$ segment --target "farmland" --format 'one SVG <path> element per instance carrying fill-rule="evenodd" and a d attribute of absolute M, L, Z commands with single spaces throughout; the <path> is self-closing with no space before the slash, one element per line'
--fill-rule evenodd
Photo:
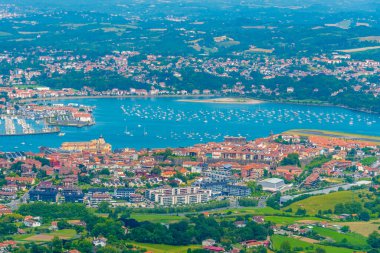
<path fill-rule="evenodd" d="M 317 214 L 319 210 L 327 210 L 329 209 L 334 210 L 335 205 L 338 203 L 345 203 L 359 200 L 358 192 L 346 191 L 339 191 L 341 192 L 336 192 L 325 195 L 321 195 L 315 196 L 296 202 L 285 208 L 286 209 L 291 208 L 294 210 L 301 208 L 306 209 L 307 214 Z"/>
<path fill-rule="evenodd" d="M 163 244 L 156 244 L 140 243 L 132 242 L 133 245 L 146 250 L 149 251 L 157 253 L 164 253 L 168 252 L 177 253 L 186 253 L 189 248 L 192 249 L 198 249 L 202 247 L 199 245 L 178 246 L 167 245 Z"/>
<path fill-rule="evenodd" d="M 354 53 L 368 51 L 372 50 L 376 50 L 380 49 L 380 46 L 373 46 L 369 47 L 355 48 L 350 49 L 338 50 L 336 51 L 347 53 Z"/>
<path fill-rule="evenodd" d="M 318 227 L 314 227 L 313 230 L 323 237 L 332 239 L 336 242 L 341 242 L 345 239 L 350 245 L 362 248 L 368 248 L 369 246 L 366 241 L 366 237 L 362 235 L 354 233 L 340 233 L 334 230 L 326 228 Z"/>
<path fill-rule="evenodd" d="M 315 250 L 316 248 L 320 248 L 325 249 L 326 253 L 351 253 L 354 251 L 353 250 L 345 248 L 341 248 L 330 246 L 329 246 L 314 244 L 297 239 L 290 237 L 283 236 L 279 235 L 275 235 L 271 237 L 271 239 L 272 243 L 275 250 L 279 250 L 283 242 L 287 241 L 289 242 L 292 249 L 296 248 L 301 249 L 298 251 L 309 250 Z"/>
<path fill-rule="evenodd" d="M 168 215 L 152 214 L 143 214 L 133 213 L 131 217 L 135 219 L 140 222 L 143 221 L 148 221 L 156 223 L 169 223 L 181 221 L 182 220 L 187 218 L 183 216 Z"/>
<path fill-rule="evenodd" d="M 43 242 L 47 242 L 52 240 L 56 236 L 61 239 L 71 239 L 75 237 L 77 235 L 76 234 L 75 230 L 71 229 L 62 229 L 64 230 L 55 231 L 50 233 L 34 234 L 25 235 L 17 236 L 16 235 L 14 239 L 17 241 L 26 241 Z"/>
<path fill-rule="evenodd" d="M 365 222 L 361 221 L 355 222 L 344 222 L 334 223 L 334 224 L 342 226 L 349 226 L 351 231 L 360 234 L 364 236 L 367 236 L 374 231 L 378 231 L 380 226 L 380 220 L 372 220 L 374 221 Z"/>

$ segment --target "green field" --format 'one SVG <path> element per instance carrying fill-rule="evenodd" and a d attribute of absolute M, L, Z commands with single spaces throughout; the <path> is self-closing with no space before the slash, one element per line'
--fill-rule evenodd
<path fill-rule="evenodd" d="M 174 253 L 186 253 L 189 248 L 192 249 L 198 249 L 202 247 L 199 245 L 178 246 L 167 245 L 163 244 L 155 244 L 141 243 L 133 242 L 130 244 L 132 244 L 140 248 L 143 248 L 149 251 L 151 251 L 155 253 L 165 253 L 169 252 Z"/>
<path fill-rule="evenodd" d="M 184 217 L 186 216 L 178 216 L 174 214 L 170 215 L 160 214 L 146 214 L 132 213 L 131 218 L 135 219 L 140 222 L 145 221 L 147 221 L 157 223 L 170 223 L 177 222 L 188 218 Z"/>
<path fill-rule="evenodd" d="M 60 238 L 61 239 L 71 239 L 75 237 L 77 232 L 73 229 L 64 229 L 62 230 L 54 231 L 50 233 L 46 233 L 38 234 L 35 233 L 22 235 L 17 235 L 12 238 L 16 241 L 26 241 L 45 242 L 50 241 L 56 236 Z"/>
<path fill-rule="evenodd" d="M 363 221 L 351 222 L 342 222 L 334 223 L 334 224 L 342 226 L 349 226 L 351 231 L 360 234 L 364 236 L 367 236 L 374 231 L 378 231 L 380 226 L 380 221 L 379 219 L 377 220 L 372 220 L 368 222 Z"/>
<path fill-rule="evenodd" d="M 320 218 L 314 217 L 292 217 L 274 216 L 265 216 L 265 221 L 269 221 L 279 225 L 288 225 L 296 223 L 309 223 L 309 221 L 323 221 L 325 220 Z"/>
<path fill-rule="evenodd" d="M 334 230 L 326 228 L 318 227 L 313 228 L 313 230 L 323 237 L 332 239 L 336 242 L 340 242 L 345 239 L 347 240 L 349 244 L 361 247 L 362 248 L 366 248 L 370 246 L 367 243 L 367 238 L 359 234 L 353 233 L 340 233 Z"/>
<path fill-rule="evenodd" d="M 219 213 L 224 215 L 231 216 L 236 217 L 234 216 L 251 215 L 271 215 L 282 214 L 285 212 L 278 210 L 274 209 L 270 207 L 261 208 L 253 207 L 244 207 L 242 208 L 233 208 L 227 209 L 220 211 L 213 211 L 208 213 L 212 214 Z"/>
<path fill-rule="evenodd" d="M 295 247 L 301 247 L 305 250 L 306 249 L 314 250 L 319 247 L 325 249 L 327 253 L 351 253 L 355 250 L 344 248 L 340 248 L 331 246 L 327 246 L 315 244 L 314 245 L 311 243 L 303 241 L 293 238 L 285 236 L 277 235 L 273 235 L 271 238 L 273 248 L 276 250 L 280 249 L 281 245 L 284 241 L 288 241 L 290 244 L 292 249 Z"/>
<path fill-rule="evenodd" d="M 356 48 L 349 49 L 339 50 L 336 51 L 347 53 L 351 53 L 362 52 L 372 50 L 376 50 L 380 49 L 380 46 L 374 46 L 370 47 Z"/>
<path fill-rule="evenodd" d="M 380 143 L 380 137 L 378 136 L 373 136 L 356 134 L 343 132 L 329 131 L 322 130 L 308 129 L 293 129 L 285 132 L 283 133 L 289 134 L 293 134 L 303 136 L 317 136 L 328 137 L 337 138 L 350 139 L 364 141 L 369 142 Z"/>
<path fill-rule="evenodd" d="M 328 194 L 309 197 L 309 198 L 296 202 L 295 202 L 288 206 L 283 209 L 291 208 L 295 212 L 299 208 L 306 209 L 308 215 L 318 214 L 318 210 L 327 210 L 329 209 L 334 210 L 335 205 L 338 203 L 345 203 L 354 201 L 358 201 L 360 200 L 358 196 L 359 192 L 345 191 L 341 191 Z"/>

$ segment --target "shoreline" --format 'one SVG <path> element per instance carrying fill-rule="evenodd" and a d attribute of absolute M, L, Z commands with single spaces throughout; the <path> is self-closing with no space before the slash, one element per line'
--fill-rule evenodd
<path fill-rule="evenodd" d="M 205 103 L 224 104 L 260 104 L 265 103 L 265 101 L 253 99 L 245 98 L 216 98 L 212 99 L 181 99 L 177 100 L 178 102 L 197 103 Z"/>
<path fill-rule="evenodd" d="M 25 99 L 13 100 L 13 101 L 21 103 L 25 103 L 37 101 L 55 101 L 64 100 L 87 99 L 108 99 L 113 98 L 117 99 L 140 98 L 180 98 L 176 101 L 185 102 L 190 102 L 222 104 L 251 104 L 272 103 L 285 104 L 304 105 L 309 106 L 330 107 L 334 107 L 341 108 L 353 111 L 371 114 L 379 115 L 380 112 L 357 108 L 353 108 L 343 105 L 337 105 L 322 101 L 313 103 L 313 102 L 292 101 L 276 100 L 258 98 L 246 97 L 226 97 L 215 94 L 207 94 L 209 95 L 200 94 L 196 95 L 190 94 L 186 95 L 148 95 L 144 96 L 138 95 L 119 95 L 121 96 L 110 95 L 96 96 L 98 95 L 88 96 L 67 96 L 57 97 L 35 98 L 29 98 Z M 218 102 L 212 101 L 217 99 L 226 100 L 224 99 L 249 100 L 256 101 L 251 103 L 241 102 L 232 102 L 228 101 Z M 211 98 L 209 99 L 186 99 L 188 98 Z"/>
<path fill-rule="evenodd" d="M 28 102 L 39 101 L 48 101 L 65 100 L 86 99 L 106 99 L 113 98 L 118 99 L 139 98 L 177 98 L 175 97 L 181 98 L 185 98 L 189 97 L 190 98 L 202 97 L 206 98 L 215 97 L 218 95 L 204 95 L 200 94 L 198 95 L 148 95 L 144 96 L 140 95 L 107 95 L 99 96 L 95 95 L 87 96 L 69 96 L 55 97 L 35 98 L 31 98 L 16 100 L 15 101 L 24 103 Z"/>

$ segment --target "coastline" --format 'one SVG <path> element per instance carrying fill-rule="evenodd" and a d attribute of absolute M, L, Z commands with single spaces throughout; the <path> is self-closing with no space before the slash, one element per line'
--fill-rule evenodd
<path fill-rule="evenodd" d="M 36 101 L 48 101 L 65 100 L 86 99 L 106 99 L 113 98 L 118 99 L 139 98 L 177 98 L 195 98 L 200 97 L 205 98 L 216 97 L 217 95 L 206 95 L 198 94 L 200 95 L 195 95 L 189 94 L 191 95 L 144 95 L 146 96 L 138 95 L 105 95 L 99 96 L 95 95 L 87 96 L 69 96 L 53 97 L 35 98 L 31 98 L 16 100 L 16 101 L 24 103 Z"/>
<path fill-rule="evenodd" d="M 195 103 L 206 103 L 225 104 L 258 104 L 265 103 L 264 101 L 260 100 L 245 98 L 215 98 L 211 99 L 182 99 L 176 100 L 180 102 Z"/>
<path fill-rule="evenodd" d="M 208 95 L 200 94 L 197 95 L 190 94 L 186 95 L 147 95 L 143 96 L 139 95 L 119 95 L 121 96 L 110 95 L 96 96 L 98 95 L 88 96 L 70 96 L 54 97 L 36 98 L 32 98 L 13 100 L 20 103 L 25 103 L 39 101 L 55 101 L 64 100 L 87 99 L 107 99 L 114 98 L 118 99 L 139 98 L 180 98 L 176 101 L 185 102 L 209 103 L 222 104 L 252 104 L 271 103 L 288 104 L 303 105 L 324 107 L 328 107 L 328 106 L 341 108 L 354 111 L 378 115 L 380 112 L 357 108 L 352 108 L 344 105 L 340 105 L 332 104 L 327 102 L 319 101 L 312 102 L 308 101 L 291 101 L 260 98 L 259 99 L 251 97 L 228 97 L 228 98 L 215 94 L 206 94 Z M 225 100 L 223 99 L 249 100 L 256 101 L 251 103 L 243 102 L 232 102 L 228 101 L 218 102 L 212 100 L 218 99 Z M 209 99 L 186 99 L 188 98 L 211 98 Z"/>

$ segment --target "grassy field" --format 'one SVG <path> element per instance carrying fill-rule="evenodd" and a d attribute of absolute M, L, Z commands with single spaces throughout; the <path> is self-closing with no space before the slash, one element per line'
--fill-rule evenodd
<path fill-rule="evenodd" d="M 186 253 L 188 248 L 193 249 L 199 249 L 202 247 L 199 245 L 177 246 L 168 245 L 162 244 L 155 244 L 139 243 L 133 242 L 130 244 L 132 244 L 140 248 L 143 248 L 149 251 L 151 251 L 155 253 L 165 253 L 169 252 L 174 253 Z"/>
<path fill-rule="evenodd" d="M 374 136 L 362 135 L 350 133 L 341 132 L 329 131 L 322 130 L 306 129 L 293 129 L 285 132 L 283 133 L 289 134 L 293 134 L 303 136 L 321 136 L 337 138 L 350 139 L 360 140 L 363 141 L 376 143 L 380 143 L 380 136 Z"/>
<path fill-rule="evenodd" d="M 273 235 L 271 238 L 272 243 L 275 250 L 279 250 L 281 246 L 281 245 L 284 241 L 288 241 L 290 244 L 292 249 L 295 247 L 301 247 L 305 250 L 306 249 L 314 250 L 319 247 L 325 249 L 326 253 L 352 253 L 354 250 L 349 249 L 345 248 L 341 248 L 329 246 L 314 244 L 296 239 L 294 238 L 278 235 Z"/>
<path fill-rule="evenodd" d="M 334 184 L 339 183 L 343 183 L 344 179 L 342 178 L 326 178 L 322 179 L 322 180 L 329 183 L 336 183 Z"/>
<path fill-rule="evenodd" d="M 350 230 L 356 233 L 360 234 L 364 236 L 367 236 L 374 231 L 379 231 L 380 224 L 380 220 L 372 220 L 368 222 L 359 221 L 361 222 L 345 222 L 333 223 L 341 226 L 345 226 L 346 225 L 350 227 Z"/>
<path fill-rule="evenodd" d="M 38 234 L 34 234 L 18 235 L 12 238 L 16 241 L 26 241 L 45 242 L 50 241 L 56 236 L 60 238 L 61 239 L 71 239 L 76 236 L 76 231 L 73 229 L 62 229 L 64 230 L 60 230 L 49 233 Z"/>
<path fill-rule="evenodd" d="M 313 196 L 303 200 L 295 202 L 288 206 L 283 209 L 292 208 L 294 212 L 299 208 L 306 209 L 308 215 L 318 214 L 318 210 L 327 210 L 329 209 L 334 210 L 334 208 L 337 203 L 341 203 L 352 202 L 353 200 L 358 201 L 360 200 L 358 196 L 359 192 L 345 191 L 341 191 L 335 192 L 329 194 Z"/>
<path fill-rule="evenodd" d="M 336 51 L 347 53 L 351 53 L 362 52 L 371 50 L 375 50 L 380 49 L 380 46 L 371 46 L 373 47 L 368 47 L 356 48 L 350 49 L 338 50 Z"/>
<path fill-rule="evenodd" d="M 259 53 L 273 53 L 274 49 L 268 49 L 262 48 L 252 47 L 250 48 L 244 52 Z"/>
<path fill-rule="evenodd" d="M 271 215 L 282 214 L 285 212 L 268 207 L 263 208 L 249 207 L 244 207 L 242 208 L 236 208 L 226 209 L 219 211 L 213 211 L 208 213 L 213 214 L 221 214 L 225 216 L 229 216 L 234 217 L 238 216 L 251 215 Z"/>
<path fill-rule="evenodd" d="M 315 221 L 323 221 L 325 220 L 320 218 L 314 217 L 291 217 L 273 216 L 265 216 L 265 221 L 270 221 L 276 223 L 274 224 L 283 225 L 289 225 L 295 223 L 307 223 Z"/>
<path fill-rule="evenodd" d="M 236 208 L 226 209 L 218 211 L 210 211 L 209 214 L 220 214 L 225 219 L 233 219 L 239 216 L 252 215 L 270 215 L 283 214 L 283 211 L 273 209 L 269 207 L 262 208 L 248 207 L 243 208 Z M 175 214 L 167 214 L 169 215 L 161 214 L 154 214 L 132 213 L 131 218 L 133 218 L 140 222 L 143 221 L 148 221 L 158 223 L 170 223 L 177 222 L 188 218 L 184 216 L 178 216 Z M 296 217 L 296 219 L 301 219 L 303 218 Z"/>
<path fill-rule="evenodd" d="M 143 221 L 148 221 L 156 223 L 170 223 L 177 222 L 188 218 L 184 217 L 186 216 L 178 216 L 174 214 L 170 215 L 156 214 L 146 214 L 132 213 L 131 218 L 135 219 L 140 222 Z"/>
<path fill-rule="evenodd" d="M 347 233 L 343 234 L 331 229 L 319 227 L 316 227 L 312 229 L 323 237 L 329 238 L 335 241 L 336 242 L 340 242 L 344 239 L 347 239 L 348 243 L 352 245 L 355 245 L 364 248 L 370 247 L 369 246 L 366 241 L 368 239 L 364 236 L 356 233 Z"/>

